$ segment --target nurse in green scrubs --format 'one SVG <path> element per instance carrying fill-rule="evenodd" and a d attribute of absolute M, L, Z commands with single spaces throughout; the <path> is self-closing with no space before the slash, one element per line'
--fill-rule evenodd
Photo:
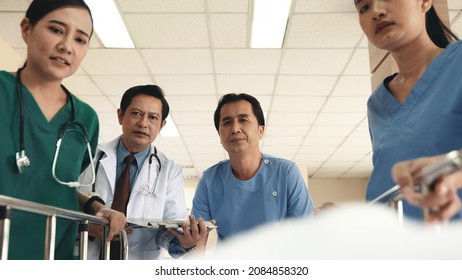
<path fill-rule="evenodd" d="M 83 208 L 89 197 L 76 191 L 76 189 L 59 183 L 52 175 L 52 167 L 56 144 L 65 123 L 74 120 L 80 123 L 85 128 L 94 154 L 98 139 L 99 122 L 95 111 L 87 104 L 67 91 L 61 84 L 62 80 L 75 73 L 88 50 L 89 42 L 93 32 L 93 22 L 90 10 L 83 0 L 33 0 L 20 24 L 22 37 L 27 47 L 27 57 L 24 66 L 15 73 L 0 71 L 0 129 L 3 133 L 0 142 L 0 195 L 31 201 L 76 211 Z M 14 210 L 11 217 L 11 227 L 8 259 L 44 259 L 45 224 L 45 216 Z M 85 140 L 81 133 L 70 132 L 65 134 L 55 168 L 56 178 L 64 182 L 74 182 L 90 162 Z M 77 226 L 75 222 L 58 218 L 55 245 L 55 259 L 73 259 L 74 243 L 77 236 Z M 111 221 L 109 240 L 122 229 L 126 221 L 123 214 L 104 207 L 99 201 L 92 201 L 86 208 Z M 30 162 L 29 166 L 18 167 L 16 153 L 23 149 L 20 144 L 24 144 L 24 149 Z M 23 108 L 24 122 L 20 121 L 21 106 Z M 19 138 L 23 127 L 23 141 Z M 78 129 L 78 126 L 65 128 Z"/>

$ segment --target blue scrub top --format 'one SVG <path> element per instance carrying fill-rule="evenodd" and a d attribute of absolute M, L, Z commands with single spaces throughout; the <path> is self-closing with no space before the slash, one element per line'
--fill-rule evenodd
<path fill-rule="evenodd" d="M 396 184 L 391 177 L 392 166 L 399 161 L 445 153 L 453 150 L 462 148 L 462 78 L 460 71 L 462 64 L 462 42 L 457 42 L 448 46 L 429 66 L 414 86 L 405 102 L 401 104 L 388 90 L 385 85 L 395 76 L 388 77 L 375 91 L 368 101 L 368 114 L 369 126 L 373 149 L 373 160 L 374 168 L 368 183 L 366 195 L 366 200 L 372 200 Z M 404 214 L 409 217 L 422 218 L 422 212 L 420 208 L 413 207 L 405 203 Z"/>

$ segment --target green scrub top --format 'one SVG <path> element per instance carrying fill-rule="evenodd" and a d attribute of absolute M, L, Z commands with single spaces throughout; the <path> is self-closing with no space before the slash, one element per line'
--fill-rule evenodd
<path fill-rule="evenodd" d="M 12 74 L 0 70 L 0 131 L 6 134 L 0 138 L 0 194 L 12 197 L 76 211 L 79 210 L 78 199 L 76 189 L 58 183 L 52 176 L 52 164 L 58 138 L 64 124 L 72 120 L 71 106 L 69 101 L 49 122 L 45 117 L 29 90 L 21 84 L 24 106 L 25 121 L 24 126 L 24 141 L 26 154 L 30 160 L 30 166 L 24 169 L 23 173 L 19 173 L 16 163 L 16 153 L 20 148 L 20 108 L 17 90 L 17 80 Z M 9 259 L 44 259 L 45 224 L 46 217 L 21 211 L 12 210 L 9 250 Z M 79 175 L 90 162 L 85 141 L 80 133 L 68 132 L 63 139 L 59 156 L 56 167 L 56 173 L 59 179 L 66 182 L 77 181 Z M 74 246 L 77 235 L 77 222 L 58 218 L 55 245 L 55 259 L 73 259 Z M 98 140 L 99 124 L 97 114 L 90 106 L 73 96 L 77 121 L 86 128 L 91 144 L 93 154 Z M 73 125 L 72 129 L 80 130 Z"/>

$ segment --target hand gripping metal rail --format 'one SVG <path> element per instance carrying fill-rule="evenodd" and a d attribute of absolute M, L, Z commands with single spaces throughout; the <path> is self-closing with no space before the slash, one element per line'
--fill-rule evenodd
<path fill-rule="evenodd" d="M 0 195 L 0 260 L 8 260 L 9 240 L 11 219 L 10 218 L 12 210 L 16 210 L 39 214 L 46 216 L 46 226 L 44 255 L 44 259 L 49 260 L 54 260 L 56 229 L 56 217 L 77 221 L 79 222 L 80 243 L 79 246 L 81 260 L 86 260 L 88 255 L 88 230 L 89 224 L 96 224 L 104 227 L 104 231 L 102 245 L 103 259 L 108 261 L 110 253 L 110 244 L 105 239 L 108 231 L 109 223 L 107 219 L 79 212 L 18 199 Z M 121 259 L 126 260 L 128 256 L 128 239 L 126 231 L 122 230 L 120 239 L 121 247 Z"/>
<path fill-rule="evenodd" d="M 457 171 L 462 170 L 462 156 L 460 150 L 454 150 L 444 155 L 442 159 L 425 167 L 418 173 L 416 175 L 414 179 L 415 183 L 415 191 L 425 195 L 433 191 L 438 180 L 441 176 L 450 174 Z M 403 206 L 402 202 L 403 198 L 400 192 L 400 185 L 395 185 L 367 204 L 368 205 L 372 205 L 376 203 L 386 202 L 397 212 L 399 220 L 402 223 L 404 217 L 403 210 Z M 439 211 L 436 208 L 428 209 L 423 208 L 423 213 L 424 217 L 428 215 L 433 211 Z"/>

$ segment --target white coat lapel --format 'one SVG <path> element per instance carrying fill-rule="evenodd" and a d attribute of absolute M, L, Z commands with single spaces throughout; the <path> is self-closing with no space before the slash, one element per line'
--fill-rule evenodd
<path fill-rule="evenodd" d="M 100 175 L 105 175 L 104 181 L 102 183 L 103 186 L 107 186 L 110 190 L 109 192 L 113 195 L 114 194 L 116 178 L 117 158 L 116 151 L 118 142 L 120 137 L 108 143 L 108 144 L 101 148 L 101 151 L 107 155 L 100 160 L 100 167 L 97 175 L 102 176 Z M 109 186 L 106 185 L 109 184 Z"/>

